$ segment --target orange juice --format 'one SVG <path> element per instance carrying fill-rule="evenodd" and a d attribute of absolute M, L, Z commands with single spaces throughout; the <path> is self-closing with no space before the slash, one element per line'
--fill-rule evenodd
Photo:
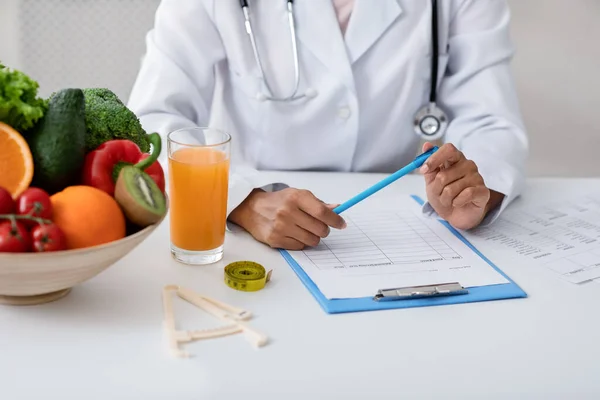
<path fill-rule="evenodd" d="M 189 147 L 176 150 L 169 158 L 170 217 L 171 243 L 181 249 L 191 251 L 204 251 L 216 249 L 224 243 L 228 189 L 229 159 L 225 152 L 210 148 Z"/>

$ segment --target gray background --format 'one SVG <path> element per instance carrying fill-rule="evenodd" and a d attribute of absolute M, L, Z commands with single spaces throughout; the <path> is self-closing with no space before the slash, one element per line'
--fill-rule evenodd
<path fill-rule="evenodd" d="M 600 125 L 597 121 L 600 107 L 600 0 L 509 0 L 512 12 L 512 35 L 517 47 L 513 68 L 525 120 L 531 140 L 532 151 L 528 172 L 529 176 L 597 176 L 600 169 L 597 152 L 600 142 Z M 59 88 L 100 86 L 111 87 L 123 100 L 127 98 L 145 48 L 144 37 L 153 22 L 154 12 L 160 0 L 0 0 L 0 59 L 9 65 L 23 70 L 40 82 L 42 95 L 46 95 Z"/>

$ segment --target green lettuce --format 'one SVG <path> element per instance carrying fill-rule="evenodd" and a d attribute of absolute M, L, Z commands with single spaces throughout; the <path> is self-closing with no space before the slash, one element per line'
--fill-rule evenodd
<path fill-rule="evenodd" d="M 47 100 L 38 97 L 39 84 L 21 71 L 9 69 L 0 63 L 0 121 L 5 123 L 21 133 L 24 133 L 35 125 L 35 123 L 43 117 L 47 109 Z"/>

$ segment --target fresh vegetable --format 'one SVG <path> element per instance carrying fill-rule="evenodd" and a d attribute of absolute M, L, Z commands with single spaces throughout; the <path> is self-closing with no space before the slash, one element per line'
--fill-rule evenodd
<path fill-rule="evenodd" d="M 15 212 L 15 207 L 16 209 L 15 203 L 10 193 L 5 189 L 1 187 L 0 188 L 0 215 L 3 214 L 11 214 Z"/>
<path fill-rule="evenodd" d="M 43 189 L 52 194 L 62 190 L 68 186 L 78 183 L 85 157 L 85 140 L 86 136 L 85 121 L 85 102 L 83 92 L 79 89 L 64 89 L 53 95 L 50 100 L 46 114 L 42 120 L 37 124 L 28 137 L 28 141 L 34 159 L 34 174 L 32 185 Z"/>
<path fill-rule="evenodd" d="M 0 121 L 0 186 L 9 191 L 9 192 L 14 199 L 25 190 L 31 183 L 34 173 L 34 165 L 32 155 L 29 147 L 23 136 L 11 127 Z"/>
<path fill-rule="evenodd" d="M 0 121 L 5 123 L 21 133 L 25 133 L 28 129 L 32 128 L 36 122 L 42 118 L 46 110 L 47 104 L 46 100 L 38 97 L 39 84 L 21 71 L 10 69 L 0 64 Z"/>
<path fill-rule="evenodd" d="M 26 252 L 30 250 L 31 246 L 31 237 L 25 225 L 21 222 L 14 219 L 0 221 L 0 252 Z"/>
<path fill-rule="evenodd" d="M 82 248 L 99 245 L 121 239 L 126 235 L 126 222 L 123 212 L 114 198 L 102 191 L 93 187 L 80 185 L 68 187 L 62 191 L 51 196 L 53 211 L 53 222 L 65 233 L 68 249 Z"/>
<path fill-rule="evenodd" d="M 52 206 L 49 195 L 44 190 L 37 188 L 31 187 L 21 194 L 17 200 L 17 214 L 31 216 L 51 220 L 52 218 Z M 25 225 L 31 228 L 38 223 L 34 220 L 24 220 Z"/>
<path fill-rule="evenodd" d="M 104 143 L 95 150 L 86 155 L 83 169 L 82 184 L 95 187 L 113 196 L 115 192 L 115 184 L 121 170 L 126 166 L 132 166 L 139 170 L 144 170 L 154 181 L 162 193 L 164 193 L 165 187 L 165 183 L 164 172 L 160 164 L 157 160 L 161 150 L 161 141 L 160 137 L 156 132 L 148 136 L 153 144 L 153 151 L 151 155 L 142 153 L 140 149 L 134 142 L 127 140 L 112 140 Z"/>
<path fill-rule="evenodd" d="M 8 191 L 0 187 L 0 252 L 27 252 L 32 250 L 36 252 L 66 250 L 66 237 L 59 227 L 52 223 L 51 219 L 53 215 L 51 200 L 47 193 L 40 189 L 31 187 L 22 193 L 15 202 Z M 27 229 L 31 229 L 31 234 Z"/>
<path fill-rule="evenodd" d="M 86 149 L 88 152 L 98 148 L 101 144 L 114 139 L 123 139 L 130 140 L 136 144 L 145 153 L 150 151 L 149 141 L 148 136 L 142 127 L 140 121 L 132 111 L 128 109 L 116 95 L 108 89 L 102 88 L 89 88 L 83 90 L 85 95 L 87 136 L 86 137 Z"/>
<path fill-rule="evenodd" d="M 33 251 L 38 252 L 60 251 L 67 249 L 66 238 L 61 229 L 56 224 L 40 224 L 32 229 L 31 234 L 33 242 Z"/>

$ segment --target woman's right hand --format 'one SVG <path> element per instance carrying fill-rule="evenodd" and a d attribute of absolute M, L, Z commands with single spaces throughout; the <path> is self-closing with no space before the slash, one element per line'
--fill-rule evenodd
<path fill-rule="evenodd" d="M 260 190 L 255 190 L 235 209 L 230 213 L 229 220 L 245 229 L 257 240 L 275 248 L 280 248 L 288 250 L 300 250 L 307 246 L 311 247 L 319 244 L 321 238 L 328 236 L 330 228 L 344 229 L 346 224 L 343 218 L 333 212 L 333 206 L 324 203 L 307 190 L 289 188 L 274 192 L 267 192 Z"/>

